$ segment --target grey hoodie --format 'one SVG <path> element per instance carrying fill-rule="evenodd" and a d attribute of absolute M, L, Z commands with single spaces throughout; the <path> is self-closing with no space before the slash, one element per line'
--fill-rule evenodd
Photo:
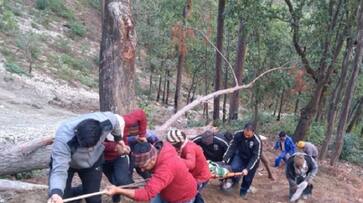
<path fill-rule="evenodd" d="M 119 122 L 116 115 L 111 112 L 96 112 L 94 113 L 85 114 L 68 120 L 62 123 L 57 129 L 51 155 L 52 163 L 49 180 L 49 195 L 57 194 L 63 196 L 68 174 L 67 172 L 70 167 L 76 169 L 83 169 L 92 167 L 99 159 L 102 154 L 103 156 L 104 147 L 103 143 L 107 134 L 111 133 L 115 138 L 115 140 L 121 140 L 121 131 Z M 94 119 L 101 122 L 108 120 L 112 123 L 112 129 L 105 130 L 97 144 L 93 147 L 89 148 L 79 147 L 73 148 L 75 134 L 74 131 L 75 127 L 81 122 L 87 119 Z"/>

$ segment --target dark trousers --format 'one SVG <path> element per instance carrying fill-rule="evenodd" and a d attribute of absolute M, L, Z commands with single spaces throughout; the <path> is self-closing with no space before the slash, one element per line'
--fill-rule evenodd
<path fill-rule="evenodd" d="M 102 177 L 102 167 L 100 166 L 94 166 L 94 167 L 86 169 L 73 169 L 71 167 L 68 171 L 68 176 L 65 189 L 64 191 L 64 195 L 63 197 L 64 199 L 72 197 L 90 193 L 97 192 L 100 190 L 100 185 Z M 83 184 L 77 187 L 71 187 L 72 180 L 75 173 L 78 173 L 82 183 Z M 100 203 L 102 202 L 100 194 L 99 196 L 89 197 L 91 198 L 86 198 L 86 202 L 89 203 Z M 78 201 L 72 201 L 75 202 L 80 202 Z"/>
<path fill-rule="evenodd" d="M 242 195 L 242 193 L 246 194 L 252 183 L 256 172 L 259 165 L 259 163 L 257 163 L 252 170 L 249 170 L 247 175 L 243 177 L 243 180 L 241 184 L 240 192 Z M 232 160 L 231 164 L 231 168 L 233 172 L 240 172 L 247 167 L 249 160 L 244 160 L 239 157 L 238 154 L 235 154 Z M 233 178 L 234 183 L 236 183 L 239 181 L 239 177 L 234 177 L 236 178 Z"/>
<path fill-rule="evenodd" d="M 132 177 L 129 171 L 129 165 L 130 161 L 128 157 L 128 156 L 121 156 L 113 160 L 109 160 L 104 162 L 103 167 L 103 171 L 106 176 L 111 183 L 116 186 L 125 185 L 129 184 L 133 182 Z M 115 202 L 119 202 L 121 199 L 120 195 L 114 195 L 112 198 L 114 203 Z"/>

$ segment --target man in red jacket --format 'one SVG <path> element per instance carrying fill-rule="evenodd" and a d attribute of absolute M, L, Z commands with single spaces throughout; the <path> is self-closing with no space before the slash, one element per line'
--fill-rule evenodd
<path fill-rule="evenodd" d="M 168 133 L 166 138 L 168 142 L 172 144 L 180 154 L 181 157 L 185 164 L 196 180 L 198 184 L 198 190 L 200 191 L 206 185 L 209 180 L 211 176 L 208 165 L 207 161 L 200 146 L 188 140 L 183 132 L 179 130 L 170 130 Z"/>
<path fill-rule="evenodd" d="M 117 115 L 117 118 L 120 124 L 121 131 L 121 135 L 124 142 L 121 144 L 114 142 L 112 135 L 107 137 L 104 143 L 105 149 L 104 153 L 105 161 L 103 165 L 103 171 L 106 176 L 111 183 L 118 186 L 123 185 L 129 184 L 133 182 L 132 178 L 132 174 L 134 166 L 128 154 L 132 148 L 135 143 L 139 141 L 146 141 L 146 135 L 147 122 L 146 115 L 142 109 L 137 109 L 122 116 Z M 112 196 L 112 198 L 115 203 L 121 200 L 119 195 Z M 129 143 L 129 139 L 132 140 Z"/>
<path fill-rule="evenodd" d="M 158 142 L 154 146 L 146 142 L 138 143 L 134 146 L 134 150 L 132 153 L 135 163 L 142 171 L 152 171 L 152 176 L 143 188 L 135 189 L 122 189 L 115 186 L 109 186 L 106 190 L 106 194 L 111 195 L 119 194 L 124 195 L 137 201 L 147 201 L 152 200 L 151 203 L 193 203 L 197 192 L 197 183 L 186 167 L 182 160 L 177 155 L 177 153 L 173 147 L 167 142 Z"/>

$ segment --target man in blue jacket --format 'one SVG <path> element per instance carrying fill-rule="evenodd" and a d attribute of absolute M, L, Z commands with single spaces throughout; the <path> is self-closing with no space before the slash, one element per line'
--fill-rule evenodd
<path fill-rule="evenodd" d="M 276 167 L 279 167 L 282 160 L 283 160 L 286 162 L 289 157 L 293 155 L 296 151 L 296 148 L 292 138 L 287 135 L 286 132 L 282 131 L 279 134 L 279 138 L 276 142 L 274 148 L 276 150 L 282 151 L 281 152 L 277 158 L 276 157 L 275 162 L 274 166 Z"/>
<path fill-rule="evenodd" d="M 240 190 L 240 195 L 243 199 L 246 196 L 247 192 L 251 185 L 257 169 L 258 169 L 259 163 L 261 157 L 262 149 L 262 143 L 259 137 L 255 133 L 254 127 L 251 123 L 247 123 L 244 127 L 243 131 L 237 131 L 234 136 L 232 141 L 224 156 L 224 162 L 231 163 L 231 168 L 233 172 L 242 172 L 243 178 Z M 238 182 L 238 178 L 232 178 L 232 183 L 230 181 L 226 181 L 226 183 L 235 184 Z M 227 185 L 225 188 L 229 188 Z"/>

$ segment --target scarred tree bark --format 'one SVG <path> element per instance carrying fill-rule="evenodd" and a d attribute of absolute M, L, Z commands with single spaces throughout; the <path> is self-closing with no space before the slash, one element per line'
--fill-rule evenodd
<path fill-rule="evenodd" d="M 357 39 L 357 47 L 355 51 L 355 56 L 353 64 L 353 69 L 345 92 L 343 104 L 343 108 L 341 112 L 337 130 L 336 145 L 335 150 L 330 162 L 333 166 L 338 159 L 341 153 L 343 147 L 345 131 L 346 123 L 352 98 L 360 69 L 361 67 L 363 55 L 363 0 L 360 0 L 360 7 L 357 18 L 357 32 L 358 30 Z"/>
<path fill-rule="evenodd" d="M 134 31 L 134 25 L 131 13 L 130 0 L 105 0 L 103 3 L 102 36 L 100 51 L 99 82 L 100 106 L 100 111 L 111 111 L 120 114 L 124 114 L 130 111 L 136 107 L 136 99 L 134 89 L 135 61 L 136 35 Z"/>
<path fill-rule="evenodd" d="M 239 84 L 235 84 L 235 85 L 239 85 L 241 82 L 242 84 L 242 78 L 244 66 L 244 62 L 246 45 L 246 39 L 245 24 L 243 19 L 240 20 L 240 21 L 238 37 L 237 51 L 235 67 L 234 68 L 234 72 L 236 76 L 238 82 Z M 229 120 L 234 120 L 238 119 L 239 99 L 239 91 L 235 91 L 231 96 L 230 99 L 229 116 Z"/>
<path fill-rule="evenodd" d="M 224 16 L 225 0 L 219 0 L 218 7 L 217 28 L 216 46 L 218 50 L 222 51 L 223 49 L 223 42 L 224 22 Z M 218 91 L 220 88 L 221 75 L 222 71 L 221 72 L 222 66 L 222 57 L 220 53 L 216 50 L 216 59 L 215 72 L 214 91 Z M 219 96 L 214 98 L 213 120 L 215 121 L 219 119 L 220 104 L 220 100 Z"/>

